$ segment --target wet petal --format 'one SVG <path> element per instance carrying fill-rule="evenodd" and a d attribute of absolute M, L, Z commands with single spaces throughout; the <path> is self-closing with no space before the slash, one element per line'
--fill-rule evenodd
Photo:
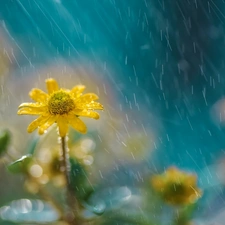
<path fill-rule="evenodd" d="M 82 121 L 78 118 L 75 116 L 73 118 L 69 119 L 69 123 L 73 128 L 81 133 L 85 134 L 87 131 L 86 125 L 85 125 L 83 121 Z"/>
<path fill-rule="evenodd" d="M 35 88 L 36 89 L 32 89 L 29 93 L 29 95 L 31 98 L 32 99 L 35 101 L 39 102 L 43 102 L 47 101 L 47 99 L 48 95 L 43 91 L 39 89 Z"/>
<path fill-rule="evenodd" d="M 18 108 L 20 108 L 18 109 L 27 107 L 32 108 L 37 108 L 44 107 L 44 104 L 36 103 L 22 103 L 21 106 L 20 104 Z"/>
<path fill-rule="evenodd" d="M 46 111 L 47 113 L 47 107 L 45 105 L 38 103 L 24 103 L 19 106 L 19 109 L 17 113 L 19 115 L 38 115 L 43 113 L 44 115 Z"/>
<path fill-rule="evenodd" d="M 88 103 L 81 103 L 83 102 L 76 103 L 76 109 L 78 109 L 85 110 L 83 109 L 89 110 L 93 110 L 97 109 L 99 110 L 103 110 L 103 105 L 97 102 L 93 102 L 95 101 Z"/>
<path fill-rule="evenodd" d="M 40 107 L 36 108 L 28 107 L 23 107 L 25 108 L 20 108 L 17 113 L 19 115 L 42 115 L 46 113 L 47 113 L 46 108 L 47 107 Z"/>
<path fill-rule="evenodd" d="M 99 119 L 99 114 L 97 112 L 85 110 L 73 110 L 73 113 L 76 115 L 81 116 L 88 117 L 96 119 Z"/>
<path fill-rule="evenodd" d="M 155 189 L 160 192 L 164 190 L 165 184 L 161 178 L 162 177 L 160 177 L 156 175 L 157 176 L 152 177 L 151 182 L 152 185 L 154 189 Z"/>
<path fill-rule="evenodd" d="M 67 135 L 68 131 L 68 124 L 66 119 L 62 117 L 59 117 L 59 119 L 57 121 L 58 128 L 60 137 L 65 137 Z"/>
<path fill-rule="evenodd" d="M 56 117 L 54 116 L 50 117 L 46 122 L 47 123 L 42 124 L 39 128 L 39 130 L 38 130 L 40 135 L 43 134 L 44 134 L 45 130 L 47 130 L 52 124 L 56 122 Z"/>
<path fill-rule="evenodd" d="M 38 128 L 38 126 L 39 126 L 45 123 L 49 118 L 49 116 L 45 117 L 47 116 L 41 116 L 39 117 L 29 124 L 28 128 L 27 129 L 28 132 L 30 133 L 34 131 L 34 130 Z"/>
<path fill-rule="evenodd" d="M 88 93 L 83 95 L 76 101 L 78 102 L 89 103 L 90 102 L 98 99 L 98 96 L 96 94 L 92 93 Z"/>
<path fill-rule="evenodd" d="M 71 91 L 71 92 L 74 96 L 76 98 L 80 97 L 85 88 L 85 86 L 83 85 L 78 85 L 74 87 L 73 87 Z"/>
<path fill-rule="evenodd" d="M 49 94 L 53 93 L 53 92 L 58 90 L 59 88 L 58 89 L 58 84 L 56 80 L 52 78 L 50 78 L 46 80 L 46 84 L 47 88 Z"/>
<path fill-rule="evenodd" d="M 186 179 L 187 185 L 192 186 L 196 186 L 197 180 L 197 176 L 194 174 L 191 175 L 191 173 Z"/>

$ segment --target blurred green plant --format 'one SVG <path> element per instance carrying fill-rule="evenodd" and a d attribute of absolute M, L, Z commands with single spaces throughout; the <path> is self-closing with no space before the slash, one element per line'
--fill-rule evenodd
<path fill-rule="evenodd" d="M 5 153 L 6 153 L 8 147 L 10 143 L 11 137 L 11 135 L 9 131 L 5 129 L 1 129 L 0 132 L 0 156 L 1 156 Z"/>

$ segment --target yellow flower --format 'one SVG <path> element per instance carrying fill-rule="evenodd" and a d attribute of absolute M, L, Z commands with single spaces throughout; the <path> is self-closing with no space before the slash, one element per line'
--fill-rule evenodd
<path fill-rule="evenodd" d="M 86 133 L 87 129 L 83 121 L 79 119 L 79 116 L 90 117 L 90 118 L 99 119 L 99 114 L 92 110 L 102 110 L 103 106 L 99 103 L 94 101 L 98 99 L 98 96 L 93 93 L 82 94 L 86 86 L 78 85 L 72 88 L 72 90 L 63 89 L 59 89 L 57 81 L 51 78 L 46 80 L 46 87 L 47 85 L 48 94 L 39 89 L 32 89 L 29 94 L 30 98 L 37 102 L 33 103 L 23 103 L 19 106 L 18 115 L 38 115 L 40 116 L 28 125 L 27 131 L 30 133 L 38 128 L 39 134 L 43 134 L 50 126 L 56 122 L 58 127 L 60 137 L 65 137 L 68 131 L 68 125 L 72 126 L 76 130 L 82 133 Z"/>
<path fill-rule="evenodd" d="M 170 167 L 170 168 L 166 170 L 163 174 L 159 175 L 154 175 L 151 180 L 151 183 L 154 190 L 161 196 L 164 201 L 170 204 L 174 205 L 191 204 L 198 200 L 201 196 L 202 194 L 201 190 L 197 187 L 197 176 L 194 174 L 190 174 L 183 171 L 178 170 L 176 167 Z"/>

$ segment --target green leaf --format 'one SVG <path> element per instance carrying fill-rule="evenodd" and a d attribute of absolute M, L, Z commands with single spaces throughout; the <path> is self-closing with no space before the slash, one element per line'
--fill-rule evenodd
<path fill-rule="evenodd" d="M 70 159 L 71 168 L 70 175 L 70 187 L 75 193 L 77 197 L 81 200 L 86 201 L 94 190 L 90 183 L 88 181 L 87 175 L 85 170 L 82 166 L 82 165 L 78 163 L 75 159 Z"/>
<path fill-rule="evenodd" d="M 4 221 L 0 219 L 0 224 L 9 225 L 20 225 L 20 224 L 16 222 L 6 221 L 2 222 Z"/>
<path fill-rule="evenodd" d="M 29 140 L 27 148 L 27 153 L 33 155 L 37 145 L 40 139 L 40 135 L 35 135 L 30 139 L 32 140 Z"/>
<path fill-rule="evenodd" d="M 99 201 L 95 204 L 93 204 L 91 205 L 87 203 L 83 203 L 83 205 L 85 208 L 85 209 L 82 214 L 83 218 L 88 219 L 92 219 L 98 215 L 102 215 L 105 211 L 106 206 L 104 202 L 103 201 Z"/>
<path fill-rule="evenodd" d="M 29 153 L 29 155 L 25 155 L 23 156 L 19 159 L 8 165 L 8 170 L 12 173 L 26 173 L 29 165 L 32 161 L 32 157 Z"/>
<path fill-rule="evenodd" d="M 130 210 L 128 206 L 127 205 L 131 201 L 133 196 L 131 190 L 127 187 L 115 187 L 117 188 L 112 188 L 101 190 L 99 190 L 92 194 L 84 204 L 85 209 L 83 213 L 83 217 L 87 219 L 90 219 L 96 217 L 96 215 L 101 215 L 104 213 L 108 213 L 114 211 L 112 210 L 117 210 L 121 211 L 121 207 L 123 207 L 126 205 L 126 209 Z M 135 211 L 137 211 L 137 208 L 135 208 Z"/>
<path fill-rule="evenodd" d="M 195 204 L 191 204 L 187 206 L 182 207 L 178 210 L 176 220 L 175 218 L 174 224 L 178 225 L 183 224 L 181 225 L 185 224 L 189 224 L 188 223 L 191 219 L 193 216 L 193 214 L 195 210 L 197 207 L 197 203 L 193 203 Z"/>
<path fill-rule="evenodd" d="M 7 150 L 7 148 L 9 144 L 11 139 L 11 135 L 9 131 L 7 130 L 0 130 L 0 155 L 4 154 Z"/>
<path fill-rule="evenodd" d="M 94 194 L 90 197 L 88 203 L 91 205 L 95 205 L 102 202 L 103 201 L 105 205 L 106 209 L 106 211 L 108 211 L 120 208 L 129 203 L 133 198 L 133 197 L 137 197 L 135 196 L 131 189 L 126 186 L 121 186 L 123 187 L 116 187 L 99 190 Z"/>
<path fill-rule="evenodd" d="M 20 223 L 28 223 L 45 224 L 51 222 L 57 221 L 59 218 L 59 216 L 57 212 L 51 205 L 46 202 L 39 200 L 21 199 L 19 200 L 15 200 L 13 201 L 9 204 L 0 208 L 0 219 L 4 221 L 8 221 Z"/>

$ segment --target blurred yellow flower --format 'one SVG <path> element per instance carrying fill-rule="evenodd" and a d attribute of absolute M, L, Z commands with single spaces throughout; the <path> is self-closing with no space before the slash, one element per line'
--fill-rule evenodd
<path fill-rule="evenodd" d="M 102 110 L 103 106 L 99 103 L 94 101 L 98 99 L 98 96 L 93 93 L 82 94 L 86 86 L 78 85 L 72 88 L 72 90 L 63 89 L 59 89 L 57 81 L 51 78 L 46 80 L 48 94 L 39 89 L 32 89 L 29 94 L 30 98 L 37 102 L 33 103 L 23 103 L 19 106 L 18 115 L 38 115 L 40 116 L 28 125 L 27 131 L 30 133 L 38 128 L 39 134 L 43 134 L 50 126 L 56 122 L 58 127 L 60 137 L 65 137 L 68 131 L 68 126 L 70 125 L 76 130 L 82 133 L 86 133 L 87 129 L 83 121 L 79 119 L 79 116 L 90 117 L 90 118 L 99 119 L 99 114 L 92 110 Z"/>
<path fill-rule="evenodd" d="M 158 175 L 154 175 L 151 180 L 151 183 L 154 190 L 161 196 L 164 201 L 170 204 L 175 205 L 186 205 L 191 204 L 198 200 L 201 196 L 202 194 L 201 190 L 197 187 L 197 176 L 194 174 L 190 174 L 180 170 L 175 167 L 170 167 L 162 174 Z"/>

